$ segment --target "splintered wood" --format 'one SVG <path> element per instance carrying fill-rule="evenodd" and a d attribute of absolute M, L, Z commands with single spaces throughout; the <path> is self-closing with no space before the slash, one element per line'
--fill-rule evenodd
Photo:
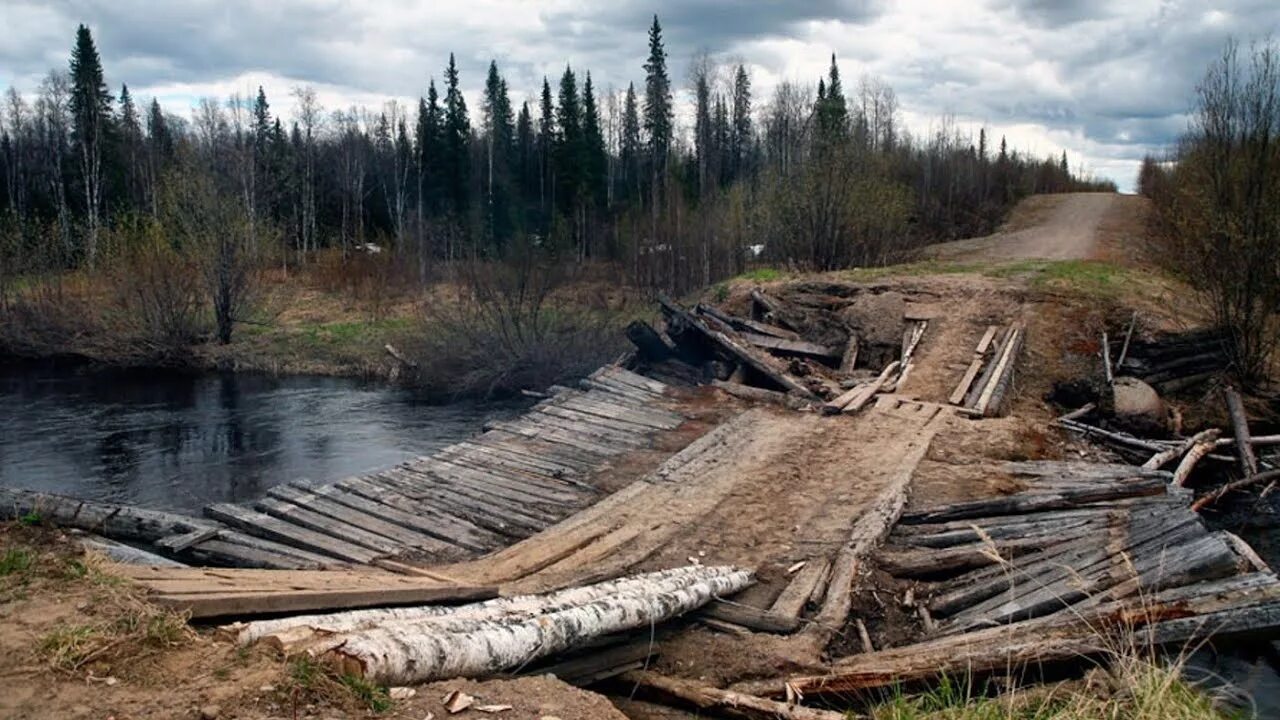
<path fill-rule="evenodd" d="M 972 410 L 974 415 L 988 417 L 1000 414 L 1013 379 L 1018 356 L 1025 341 L 1025 326 L 1020 323 L 1015 323 L 1001 332 L 998 326 L 988 326 L 975 348 L 972 360 L 948 400 L 952 405 L 961 405 Z"/>

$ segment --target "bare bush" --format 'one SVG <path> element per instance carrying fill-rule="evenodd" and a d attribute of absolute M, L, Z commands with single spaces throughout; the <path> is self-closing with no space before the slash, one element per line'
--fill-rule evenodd
<path fill-rule="evenodd" d="M 112 266 L 111 277 L 123 321 L 129 328 L 123 335 L 132 338 L 138 352 L 152 362 L 163 362 L 175 359 L 183 354 L 207 332 L 199 267 L 191 259 L 180 254 L 170 245 L 157 235 L 158 228 L 152 227 L 137 244 L 124 251 L 122 257 Z"/>
<path fill-rule="evenodd" d="M 406 340 L 407 349 L 418 366 L 419 384 L 430 391 L 441 394 L 492 397 L 513 394 L 522 389 L 539 389 L 585 375 L 616 356 L 622 347 L 621 327 L 626 324 L 625 302 L 611 301 L 605 293 L 570 293 L 568 287 L 576 281 L 564 264 L 531 250 L 517 253 L 508 261 L 464 261 L 456 265 L 456 282 L 443 284 L 424 306 L 423 322 L 416 336 Z"/>
<path fill-rule="evenodd" d="M 1247 62 L 1239 59 L 1236 43 L 1230 43 L 1202 80 L 1191 128 L 1184 138 L 1167 189 L 1155 192 L 1159 240 L 1164 244 L 1164 259 L 1203 295 L 1217 322 L 1231 333 L 1232 372 L 1244 383 L 1255 383 L 1267 376 L 1269 358 L 1280 340 L 1274 315 L 1280 307 L 1280 132 L 1280 49 L 1273 42 L 1254 47 Z"/>

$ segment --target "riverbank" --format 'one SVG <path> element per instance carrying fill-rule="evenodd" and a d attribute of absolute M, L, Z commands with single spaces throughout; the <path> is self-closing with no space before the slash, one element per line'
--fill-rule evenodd
<path fill-rule="evenodd" d="M 142 317 L 147 306 L 130 293 L 138 289 L 115 272 L 63 274 L 11 283 L 0 297 L 0 309 L 7 321 L 0 325 L 0 358 L 81 362 L 109 368 L 160 368 L 193 371 L 227 371 L 359 378 L 402 384 L 442 402 L 465 397 L 491 398 L 578 378 L 626 349 L 622 329 L 630 320 L 653 314 L 638 294 L 608 281 L 612 268 L 587 266 L 572 277 L 535 278 L 537 287 L 527 287 L 532 271 L 508 278 L 501 269 L 437 268 L 433 280 L 425 286 L 386 267 L 390 260 L 344 261 L 322 255 L 301 268 L 263 270 L 257 276 L 251 313 L 236 325 L 230 344 L 216 343 L 204 308 L 198 308 L 181 333 L 156 330 L 156 325 L 177 321 Z"/>

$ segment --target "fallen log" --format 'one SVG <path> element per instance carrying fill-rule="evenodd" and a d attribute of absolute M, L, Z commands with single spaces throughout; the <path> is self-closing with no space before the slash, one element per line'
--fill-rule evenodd
<path fill-rule="evenodd" d="M 798 332 L 801 328 L 801 324 L 797 318 L 795 313 L 789 309 L 780 301 L 767 295 L 758 289 L 753 289 L 750 294 L 755 307 L 759 310 L 762 318 L 769 320 L 790 330 Z"/>
<path fill-rule="evenodd" d="M 1197 512 L 1210 505 L 1215 503 L 1228 494 L 1249 486 L 1280 479 L 1280 470 L 1271 470 L 1247 477 L 1227 484 L 1215 491 L 1199 498 L 1191 505 L 1191 509 Z"/>
<path fill-rule="evenodd" d="M 1002 497 L 957 503 L 945 506 L 915 510 L 902 516 L 902 523 L 931 523 L 1005 515 L 1021 514 L 1050 510 L 1073 508 L 1105 500 L 1158 495 L 1164 494 L 1166 482 L 1160 477 L 1139 476 L 1132 479 L 1101 483 L 1049 492 L 1035 493 L 1021 493 Z"/>
<path fill-rule="evenodd" d="M 1231 419 L 1237 454 L 1239 458 L 1242 473 L 1246 478 L 1257 475 L 1259 471 L 1257 459 L 1253 452 L 1248 425 L 1248 419 L 1243 404 L 1242 398 L 1234 387 L 1228 385 L 1223 387 L 1222 393 Z"/>
<path fill-rule="evenodd" d="M 311 654 L 340 673 L 357 676 L 382 684 L 413 684 L 454 677 L 480 677 L 504 671 L 581 645 L 595 637 L 639 629 L 697 609 L 721 595 L 736 593 L 752 581 L 747 571 L 736 571 L 725 574 L 697 579 L 676 590 L 606 598 L 565 609 L 523 617 L 488 620 L 458 620 L 440 628 L 429 622 L 378 627 L 342 635 L 340 644 Z"/>
<path fill-rule="evenodd" d="M 747 343 L 752 346 L 768 350 L 776 354 L 808 357 L 828 362 L 833 362 L 841 358 L 841 353 L 826 346 L 800 340 L 793 340 L 775 337 L 752 332 L 739 332 L 740 337 Z"/>
<path fill-rule="evenodd" d="M 790 394 L 756 387 L 730 381 L 712 380 L 711 385 L 735 397 L 754 402 L 763 402 L 782 406 L 794 410 L 800 410 L 813 407 L 813 403 Z"/>
<path fill-rule="evenodd" d="M 492 621 L 515 617 L 533 617 L 539 613 L 562 610 L 613 597 L 629 597 L 645 592 L 665 592 L 687 586 L 698 580 L 733 576 L 740 572 L 734 568 L 717 566 L 689 566 L 617 579 L 538 595 L 518 595 L 458 606 L 422 606 L 355 610 L 333 613 L 296 616 L 228 625 L 221 628 L 242 645 L 262 640 L 285 652 L 306 644 L 312 638 L 328 638 L 335 635 L 382 627 L 463 620 L 474 621 Z"/>
<path fill-rule="evenodd" d="M 716 688 L 688 680 L 669 677 L 650 671 L 638 670 L 622 674 L 618 679 L 622 682 L 649 689 L 692 705 L 699 709 L 735 718 L 798 720 L 841 720 L 847 716 L 843 713 L 806 707 Z"/>
<path fill-rule="evenodd" d="M 697 312 L 711 316 L 737 330 L 784 339 L 797 341 L 802 339 L 798 333 L 787 329 L 761 322 L 728 314 L 711 305 L 700 304 L 695 307 Z"/>
<path fill-rule="evenodd" d="M 770 611 L 735 603 L 717 601 L 709 604 L 699 611 L 699 616 L 722 621 L 761 632 L 781 634 L 791 634 L 799 628 L 800 622 L 797 615 L 781 615 Z"/>
<path fill-rule="evenodd" d="M 166 537 L 222 527 L 218 524 L 200 518 L 122 505 L 87 501 L 60 495 L 0 486 L 0 519 L 11 520 L 27 518 L 65 528 L 73 528 L 101 535 L 110 539 L 145 543 L 149 544 Z"/>
<path fill-rule="evenodd" d="M 807 604 L 820 592 L 825 583 L 825 579 L 830 571 L 831 561 L 827 557 L 816 561 L 811 561 L 794 575 L 792 579 L 770 608 L 770 613 L 782 617 L 800 618 Z"/>

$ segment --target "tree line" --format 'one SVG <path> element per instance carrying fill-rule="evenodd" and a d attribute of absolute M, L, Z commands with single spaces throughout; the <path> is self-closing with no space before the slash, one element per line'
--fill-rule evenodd
<path fill-rule="evenodd" d="M 588 69 L 567 67 L 555 82 L 545 78 L 534 100 L 516 104 L 497 62 L 489 63 L 479 109 L 468 109 L 454 57 L 413 108 L 393 101 L 376 110 L 359 107 L 326 110 L 310 87 L 294 88 L 292 117 L 283 118 L 260 87 L 254 97 L 204 98 L 186 118 L 165 112 L 156 99 L 139 106 L 126 85 L 111 91 L 90 30 L 80 25 L 67 70 L 50 70 L 30 101 L 12 86 L 5 97 L 0 145 L 0 258 L 11 274 L 106 267 L 145 239 L 161 237 L 179 256 L 213 244 L 223 272 L 247 262 L 296 267 L 323 250 L 349 255 L 376 245 L 425 283 L 439 262 L 468 258 L 499 258 L 535 251 L 558 262 L 604 261 L 618 264 L 635 284 L 680 291 L 739 272 L 755 259 L 813 270 L 890 262 L 918 244 L 989 232 L 1013 203 L 1029 193 L 1113 188 L 1073 176 L 1065 158 L 1036 159 L 1009 149 L 1002 137 L 995 149 L 983 128 L 975 141 L 945 121 L 929 136 L 913 136 L 902 127 L 893 89 L 869 77 L 847 92 L 833 55 L 828 73 L 815 85 L 784 81 L 764 104 L 754 97 L 749 69 L 700 56 L 691 69 L 692 133 L 677 130 L 674 86 L 658 17 L 654 16 L 642 84 L 601 91 Z M 215 228 L 188 228 L 192 216 L 217 219 Z"/>

